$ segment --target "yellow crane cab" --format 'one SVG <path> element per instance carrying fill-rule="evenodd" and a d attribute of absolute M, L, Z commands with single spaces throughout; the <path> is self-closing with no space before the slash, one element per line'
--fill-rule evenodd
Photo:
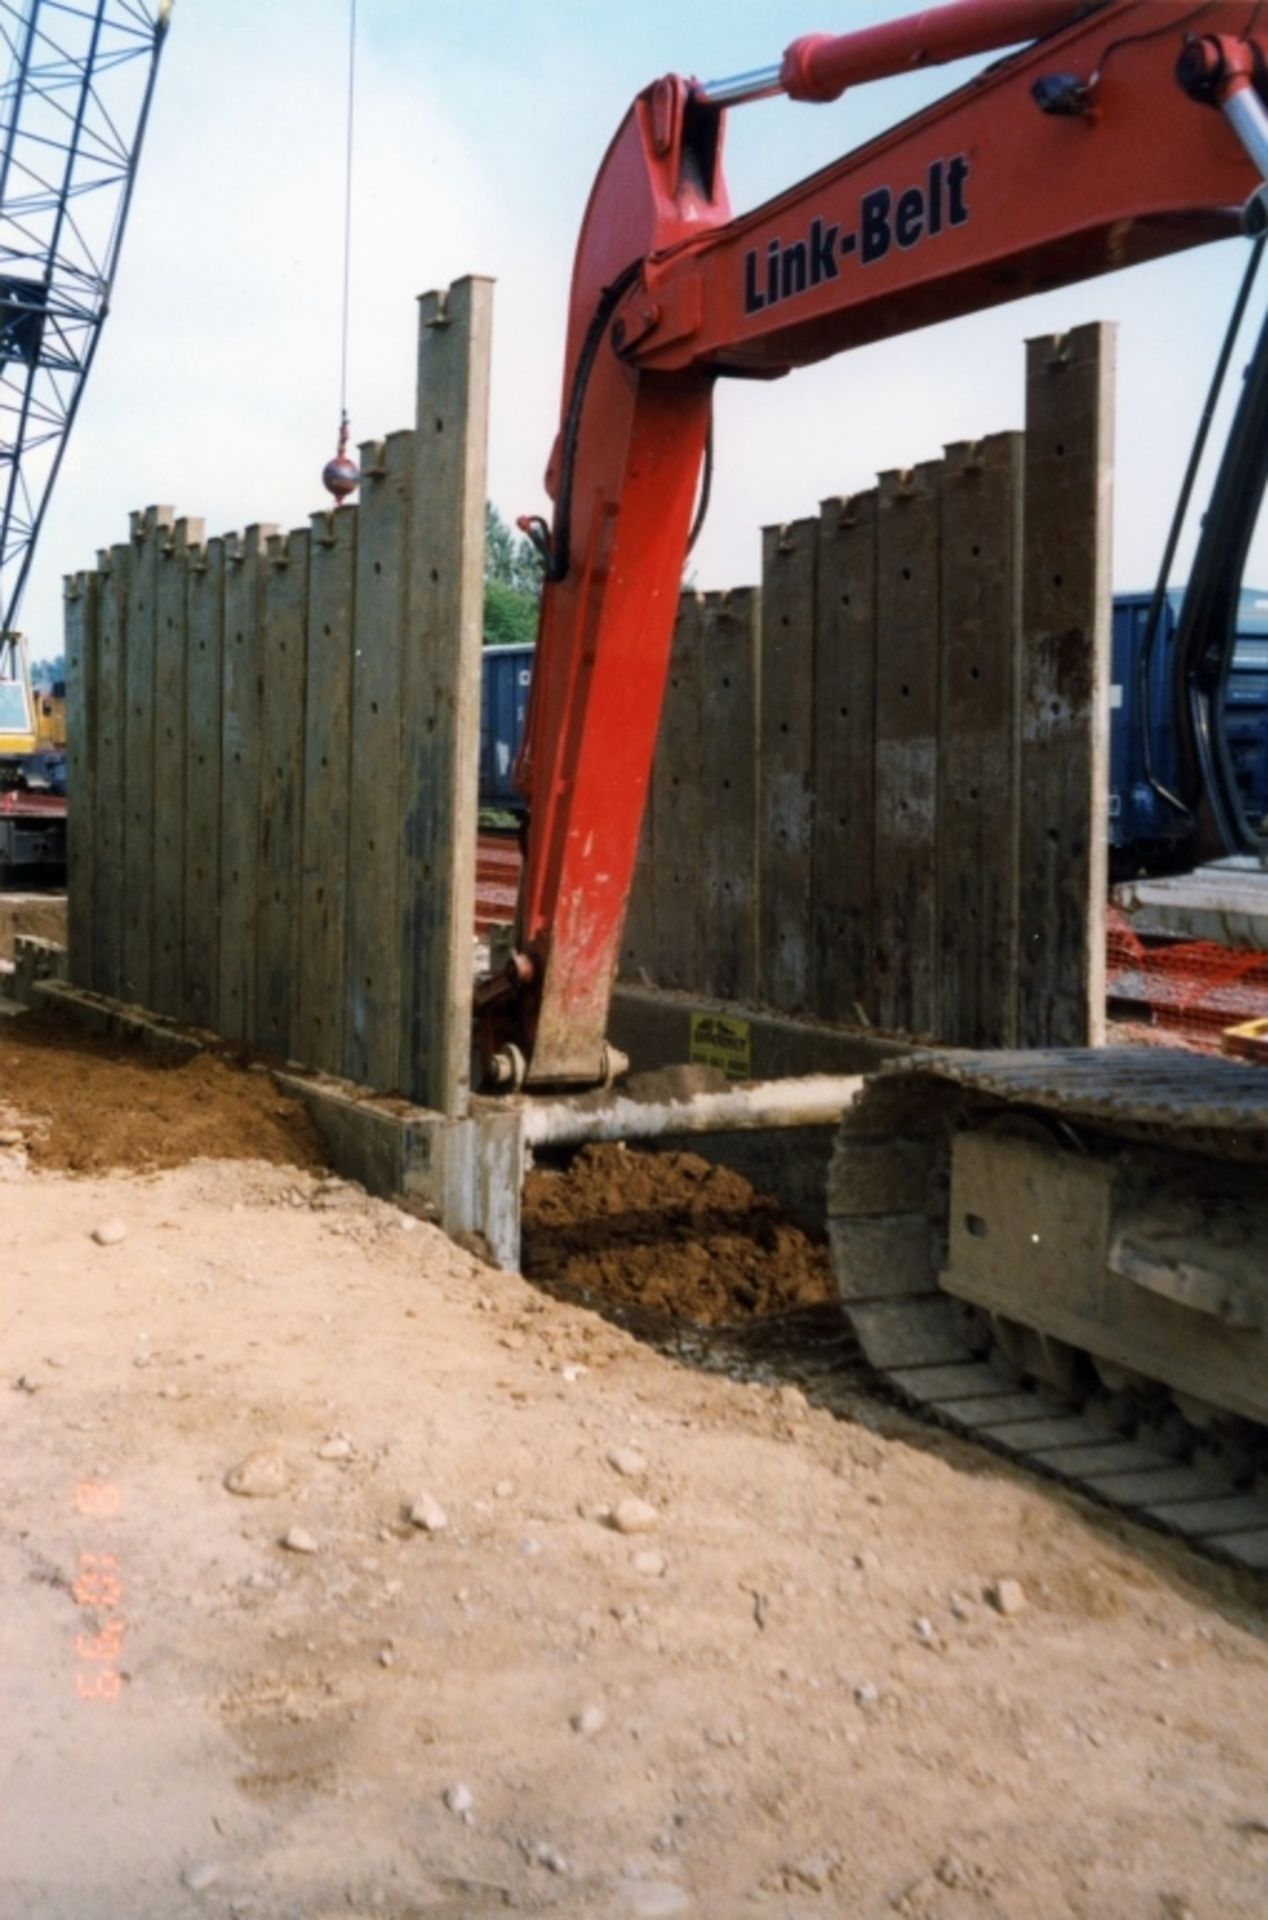
<path fill-rule="evenodd" d="M 21 635 L 14 633 L 0 634 L 0 759 L 25 757 L 36 750 L 37 735 L 25 649 Z"/>

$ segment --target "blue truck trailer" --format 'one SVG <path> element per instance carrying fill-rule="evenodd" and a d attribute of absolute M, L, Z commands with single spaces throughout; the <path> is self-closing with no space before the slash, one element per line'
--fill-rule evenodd
<path fill-rule="evenodd" d="M 529 644 L 485 648 L 484 652 L 479 767 L 479 805 L 484 809 L 518 816 L 524 811 L 524 802 L 513 783 L 514 766 L 524 734 L 535 647 Z"/>
<path fill-rule="evenodd" d="M 1152 596 L 1149 592 L 1121 593 L 1114 597 L 1111 662 L 1109 839 L 1114 866 L 1132 871 L 1171 864 L 1187 838 L 1186 823 L 1148 782 L 1141 722 L 1142 703 L 1154 775 L 1161 785 L 1174 791 L 1179 779 L 1179 757 L 1171 695 L 1172 658 L 1184 590 L 1172 590 L 1164 602 L 1149 667 L 1147 688 L 1140 687 L 1139 666 Z M 1227 683 L 1226 720 L 1228 743 L 1237 782 L 1250 821 L 1268 829 L 1268 592 L 1247 588 L 1242 592 L 1236 645 Z"/>

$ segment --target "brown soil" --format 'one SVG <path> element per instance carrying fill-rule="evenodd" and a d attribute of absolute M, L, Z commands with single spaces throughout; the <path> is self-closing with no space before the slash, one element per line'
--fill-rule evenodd
<path fill-rule="evenodd" d="M 181 1165 L 196 1157 L 252 1159 L 311 1168 L 324 1164 L 316 1135 L 301 1104 L 281 1096 L 267 1072 L 243 1068 L 212 1052 L 176 1064 L 142 1048 L 94 1037 L 45 1013 L 34 1012 L 0 1022 L 0 1121 L 37 1122 L 21 1127 L 28 1159 L 42 1167 L 92 1175 L 112 1168 L 148 1171 Z"/>
<path fill-rule="evenodd" d="M 715 1325 L 821 1303 L 832 1296 L 827 1252 L 786 1219 L 773 1199 L 756 1192 L 745 1178 L 689 1152 L 638 1152 L 616 1144 L 583 1148 L 565 1173 L 536 1167 L 529 1176 L 524 1193 L 523 1266 L 527 1275 L 572 1293 L 584 1293 L 681 1320 Z"/>

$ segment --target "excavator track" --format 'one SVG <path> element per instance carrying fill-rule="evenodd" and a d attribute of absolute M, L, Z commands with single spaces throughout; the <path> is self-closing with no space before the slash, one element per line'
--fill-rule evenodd
<path fill-rule="evenodd" d="M 891 1064 L 869 1080 L 843 1118 L 830 1170 L 828 1211 L 835 1276 L 847 1318 L 867 1364 L 913 1409 L 1142 1522 L 1177 1535 L 1218 1560 L 1268 1575 L 1268 1070 L 1171 1050 L 1104 1049 L 982 1053 L 926 1051 Z"/>

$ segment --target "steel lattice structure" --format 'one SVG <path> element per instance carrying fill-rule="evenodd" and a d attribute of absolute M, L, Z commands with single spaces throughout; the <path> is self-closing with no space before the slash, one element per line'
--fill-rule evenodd
<path fill-rule="evenodd" d="M 8 70 L 0 96 L 0 605 L 0 632 L 13 629 L 35 544 L 105 318 L 172 0 L 0 0 L 0 34 Z"/>

